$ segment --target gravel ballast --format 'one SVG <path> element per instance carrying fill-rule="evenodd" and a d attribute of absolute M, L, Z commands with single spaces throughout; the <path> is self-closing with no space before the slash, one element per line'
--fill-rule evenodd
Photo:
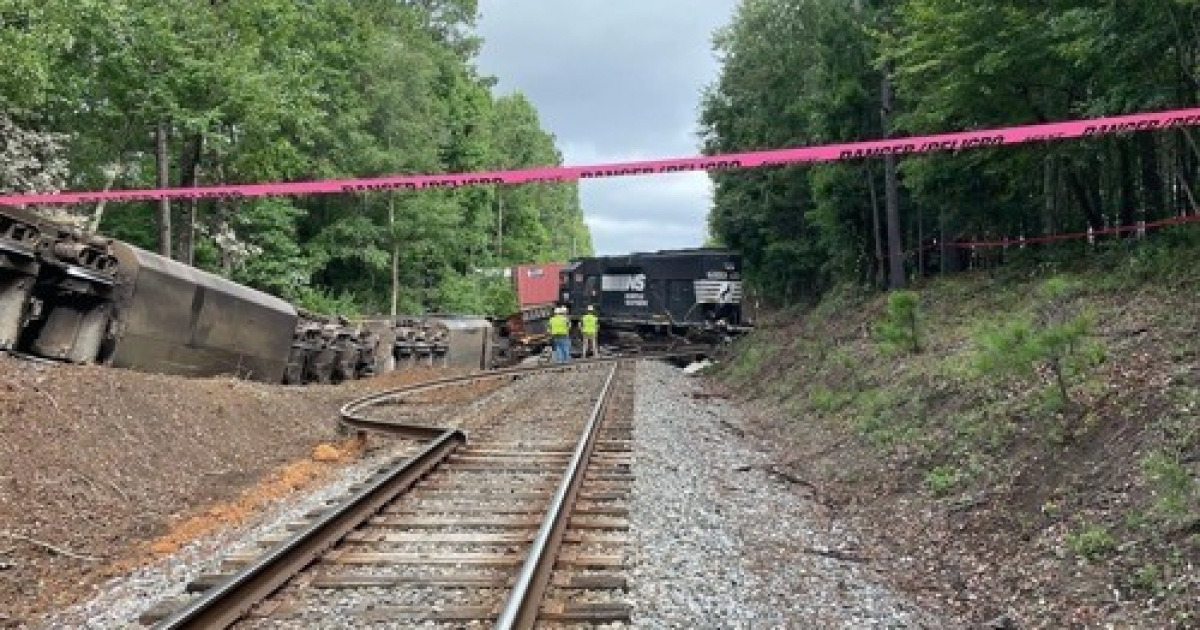
<path fill-rule="evenodd" d="M 340 500 L 349 494 L 352 486 L 371 476 L 377 470 L 411 454 L 415 447 L 412 442 L 398 440 L 341 469 L 323 486 L 301 496 L 282 501 L 246 525 L 229 528 L 195 541 L 164 558 L 111 581 L 98 589 L 97 596 L 88 601 L 55 614 L 38 627 L 59 629 L 78 628 L 98 629 L 119 628 L 144 628 L 137 622 L 140 615 L 160 602 L 185 595 L 186 585 L 205 573 L 220 572 L 220 564 L 225 557 L 244 550 L 261 549 L 258 542 L 267 536 L 285 533 L 288 523 L 304 520 L 306 513 L 326 507 L 330 501 Z"/>
<path fill-rule="evenodd" d="M 639 362 L 635 428 L 635 482 L 631 516 L 633 542 L 631 599 L 634 605 L 633 627 L 642 628 L 957 628 L 887 587 L 868 559 L 856 555 L 859 545 L 855 537 L 821 516 L 821 507 L 789 483 L 768 472 L 771 461 L 728 427 L 738 422 L 738 409 L 719 399 L 697 397 L 699 382 L 666 363 Z"/>
<path fill-rule="evenodd" d="M 639 361 L 634 428 L 635 459 L 629 552 L 630 600 L 635 609 L 631 626 L 640 629 L 677 628 L 958 628 L 889 588 L 862 544 L 825 514 L 822 506 L 806 496 L 805 489 L 772 473 L 770 457 L 733 429 L 742 421 L 737 408 L 722 400 L 701 395 L 701 381 L 666 363 Z M 92 600 L 58 613 L 37 627 L 64 628 L 137 627 L 136 617 L 155 602 L 180 593 L 188 581 L 215 568 L 220 559 L 237 550 L 252 547 L 260 537 L 283 530 L 283 525 L 345 492 L 348 487 L 412 445 L 397 445 L 397 451 L 387 447 L 338 472 L 326 487 L 288 500 L 252 523 L 195 542 L 172 555 L 107 584 Z M 460 405 L 458 417 L 487 416 L 483 408 L 506 409 L 534 392 L 533 399 L 546 390 L 544 382 L 530 378 Z"/>

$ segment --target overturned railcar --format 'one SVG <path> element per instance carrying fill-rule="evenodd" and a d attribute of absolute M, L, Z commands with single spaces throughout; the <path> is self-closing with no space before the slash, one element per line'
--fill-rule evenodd
<path fill-rule="evenodd" d="M 742 267 L 740 254 L 725 249 L 699 248 L 577 259 L 562 269 L 560 281 L 560 302 L 568 306 L 573 319 L 582 316 L 590 305 L 600 318 L 602 340 L 623 332 L 635 333 L 643 339 L 677 337 L 709 339 L 745 329 L 749 322 L 744 320 L 742 309 Z"/>
<path fill-rule="evenodd" d="M 195 376 L 230 374 L 254 380 L 277 383 L 283 380 L 298 318 L 296 308 L 284 300 L 124 243 L 113 243 L 113 252 L 119 262 L 119 281 L 112 300 L 114 311 L 108 334 L 95 360 L 116 366 L 154 372 Z"/>
<path fill-rule="evenodd" d="M 287 302 L 220 277 L 121 242 L 82 233 L 73 227 L 54 223 L 22 210 L 0 209 L 0 348 L 46 358 L 79 363 L 99 363 L 151 372 L 197 376 L 228 374 L 268 382 L 279 382 L 283 378 L 298 316 L 295 308 Z"/>
<path fill-rule="evenodd" d="M 472 370 L 494 368 L 494 346 L 496 342 L 496 331 L 492 322 L 485 318 L 471 315 L 453 314 L 432 314 L 422 317 L 406 317 L 396 320 L 394 330 L 393 358 L 396 369 L 423 366 L 451 367 Z"/>

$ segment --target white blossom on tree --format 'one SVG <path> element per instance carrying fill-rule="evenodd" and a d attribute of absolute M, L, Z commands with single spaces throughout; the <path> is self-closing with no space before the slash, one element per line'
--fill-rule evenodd
<path fill-rule="evenodd" d="M 55 192 L 63 189 L 69 173 L 67 160 L 64 156 L 64 146 L 69 138 L 67 134 L 26 130 L 17 125 L 7 114 L 0 112 L 0 192 Z"/>

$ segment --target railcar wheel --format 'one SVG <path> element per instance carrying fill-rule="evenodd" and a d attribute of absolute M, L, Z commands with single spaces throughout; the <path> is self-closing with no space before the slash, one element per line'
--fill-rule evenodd
<path fill-rule="evenodd" d="M 44 323 L 32 347 L 34 353 L 44 357 L 62 359 L 76 363 L 86 363 L 96 359 L 108 325 L 110 310 L 110 304 L 106 302 L 95 302 L 73 301 L 59 303 L 52 305 Z"/>
<path fill-rule="evenodd" d="M 16 346 L 19 338 L 26 309 L 34 282 L 33 277 L 21 275 L 16 277 L 4 278 L 0 277 L 0 350 L 10 349 Z"/>

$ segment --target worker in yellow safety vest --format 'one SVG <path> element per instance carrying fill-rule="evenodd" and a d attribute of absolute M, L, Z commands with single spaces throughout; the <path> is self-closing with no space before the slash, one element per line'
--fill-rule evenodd
<path fill-rule="evenodd" d="M 556 307 L 548 322 L 548 328 L 552 343 L 554 363 L 567 363 L 570 358 L 570 323 L 566 315 L 567 309 L 563 307 Z"/>
<path fill-rule="evenodd" d="M 599 327 L 598 318 L 595 312 L 594 306 L 589 305 L 586 312 L 582 317 L 580 323 L 580 330 L 583 340 L 583 347 L 582 358 L 587 358 L 589 347 L 594 357 L 599 357 L 598 346 L 598 331 Z"/>

